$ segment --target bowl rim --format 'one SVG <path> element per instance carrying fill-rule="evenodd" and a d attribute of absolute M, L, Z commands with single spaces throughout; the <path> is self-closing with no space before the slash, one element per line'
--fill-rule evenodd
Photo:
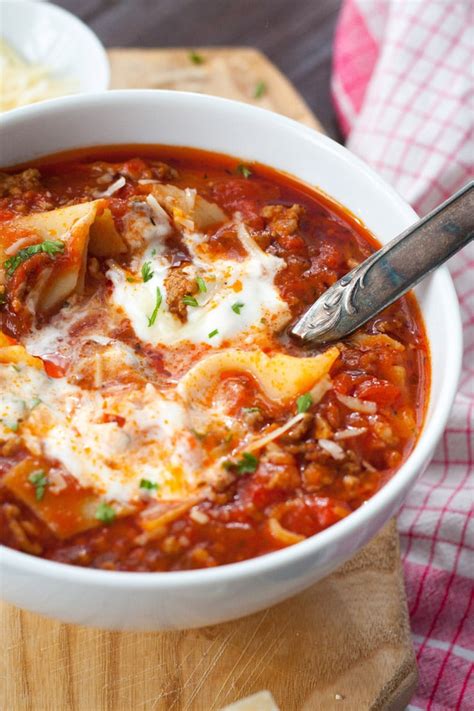
<path fill-rule="evenodd" d="M 34 8 L 35 13 L 40 8 L 39 12 L 48 13 L 53 16 L 62 17 L 70 24 L 72 32 L 78 35 L 82 34 L 81 43 L 86 36 L 90 44 L 89 49 L 93 46 L 96 53 L 95 59 L 98 63 L 100 57 L 100 67 L 97 68 L 103 73 L 102 90 L 106 90 L 110 83 L 111 74 L 110 65 L 106 49 L 99 38 L 91 28 L 82 20 L 79 17 L 68 10 L 47 0 L 0 0 L 0 14 L 2 11 L 2 6 L 8 5 L 13 8 L 19 8 L 20 6 Z M 100 93 L 98 86 L 89 87 L 79 89 L 72 94 L 68 94 L 52 99 L 47 99 L 23 106 L 18 107 L 11 109 L 2 115 L 2 119 L 13 111 L 17 111 L 51 101 L 79 95 Z M 86 80 L 90 85 L 90 77 Z M 16 46 L 14 51 L 18 51 Z"/>
<path fill-rule="evenodd" d="M 446 267 L 441 267 L 430 279 L 436 278 L 443 295 L 444 308 L 450 315 L 448 322 L 450 347 L 447 353 L 437 406 L 425 420 L 422 430 L 413 450 L 399 469 L 365 504 L 337 523 L 297 544 L 242 561 L 204 569 L 148 572 L 110 571 L 71 565 L 38 557 L 0 545 L 2 563 L 26 573 L 46 575 L 57 580 L 67 578 L 69 582 L 90 586 L 116 587 L 122 590 L 184 588 L 191 583 L 196 587 L 205 587 L 212 583 L 224 584 L 242 576 L 249 577 L 262 575 L 313 556 L 328 543 L 333 545 L 363 529 L 366 522 L 389 506 L 390 501 L 400 499 L 406 486 L 411 486 L 422 471 L 445 427 L 457 389 L 462 366 L 462 323 L 457 297 L 451 277 Z M 342 161 L 363 174 L 390 198 L 400 215 L 405 216 L 408 223 L 417 220 L 417 214 L 375 171 L 344 147 L 325 135 L 292 119 L 268 110 L 241 102 L 198 93 L 167 90 L 136 89 L 78 94 L 51 99 L 19 108 L 5 114 L 2 119 L 3 129 L 18 121 L 42 118 L 63 108 L 67 110 L 77 105 L 99 110 L 104 101 L 109 105 L 132 102 L 138 105 L 161 100 L 185 104 L 198 101 L 232 111 L 243 111 L 292 130 L 335 155 Z M 48 151 L 41 156 L 54 155 Z"/>

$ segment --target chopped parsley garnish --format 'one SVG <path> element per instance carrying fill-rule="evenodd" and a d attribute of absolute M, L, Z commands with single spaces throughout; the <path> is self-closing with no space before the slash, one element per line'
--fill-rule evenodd
<path fill-rule="evenodd" d="M 259 412 L 261 411 L 260 407 L 255 406 L 253 407 L 247 407 L 243 408 L 243 411 L 246 413 L 252 413 Z"/>
<path fill-rule="evenodd" d="M 140 489 L 149 490 L 157 490 L 159 486 L 158 484 L 147 479 L 143 478 L 142 478 L 139 485 Z"/>
<path fill-rule="evenodd" d="M 298 397 L 297 402 L 297 412 L 301 414 L 307 412 L 313 403 L 313 399 L 311 393 L 307 393 Z"/>
<path fill-rule="evenodd" d="M 250 473 L 255 472 L 258 467 L 259 461 L 257 457 L 248 452 L 244 452 L 240 461 L 236 463 L 237 470 L 239 474 Z"/>
<path fill-rule="evenodd" d="M 203 278 L 199 276 L 197 277 L 196 278 L 196 282 L 198 289 L 200 293 L 206 293 L 207 291 L 207 287 L 205 282 Z"/>
<path fill-rule="evenodd" d="M 152 313 L 148 318 L 148 327 L 149 327 L 153 326 L 155 322 L 157 317 L 158 311 L 162 302 L 162 297 L 161 292 L 159 287 L 157 287 L 156 292 L 156 301 L 154 309 Z"/>
<path fill-rule="evenodd" d="M 237 474 L 241 475 L 243 474 L 256 472 L 260 461 L 252 453 L 244 452 L 240 460 L 236 462 L 229 461 L 223 462 L 223 467 L 228 470 L 235 470 Z"/>
<path fill-rule="evenodd" d="M 48 483 L 47 477 L 44 470 L 38 470 L 31 473 L 28 477 L 28 481 L 34 486 L 35 490 L 35 497 L 37 501 L 41 501 L 44 496 L 46 487 Z"/>
<path fill-rule="evenodd" d="M 211 338 L 215 336 L 219 333 L 218 329 L 215 329 L 208 334 L 208 338 Z"/>
<path fill-rule="evenodd" d="M 183 297 L 182 301 L 185 305 L 193 307 L 198 307 L 199 305 L 195 297 L 189 294 L 188 294 Z"/>
<path fill-rule="evenodd" d="M 55 240 L 46 240 L 41 243 L 21 249 L 17 254 L 11 257 L 4 262 L 4 267 L 7 274 L 11 277 L 18 267 L 24 262 L 33 256 L 40 253 L 45 253 L 51 257 L 55 257 L 58 254 L 63 252 L 65 248 L 64 242 Z"/>
<path fill-rule="evenodd" d="M 103 523 L 108 524 L 112 523 L 116 519 L 116 514 L 115 510 L 111 506 L 104 502 L 101 502 L 97 508 L 95 514 L 95 518 Z"/>
<path fill-rule="evenodd" d="M 245 304 L 241 302 L 237 302 L 233 304 L 231 308 L 236 314 L 240 315 L 241 310 L 245 305 Z"/>
<path fill-rule="evenodd" d="M 141 272 L 143 281 L 145 283 L 152 279 L 154 273 L 151 267 L 151 263 L 149 262 L 145 262 L 142 266 Z"/>
<path fill-rule="evenodd" d="M 128 276 L 127 275 L 126 280 L 127 282 L 132 283 L 136 283 L 136 281 L 134 277 Z"/>
<path fill-rule="evenodd" d="M 246 166 L 243 164 L 239 164 L 237 167 L 237 172 L 238 172 L 246 179 L 247 179 L 252 175 L 252 171 Z"/>
<path fill-rule="evenodd" d="M 156 256 L 157 252 L 156 248 L 153 248 L 151 252 L 151 256 L 153 257 Z"/>
<path fill-rule="evenodd" d="M 203 64 L 205 60 L 203 56 L 194 50 L 193 50 L 189 52 L 189 57 L 190 61 L 194 64 L 199 65 Z"/>
<path fill-rule="evenodd" d="M 261 98 L 266 92 L 267 91 L 267 87 L 266 83 L 262 80 L 256 84 L 256 85 L 254 93 L 254 98 L 257 99 Z"/>

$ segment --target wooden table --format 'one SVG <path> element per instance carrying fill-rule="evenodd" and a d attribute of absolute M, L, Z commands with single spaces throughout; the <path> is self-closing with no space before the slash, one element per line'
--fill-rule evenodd
<path fill-rule="evenodd" d="M 58 4 L 78 15 L 94 30 L 106 47 L 136 47 L 251 46 L 262 50 L 290 80 L 322 123 L 324 130 L 334 138 L 340 139 L 329 90 L 333 36 L 341 0 L 53 0 Z"/>

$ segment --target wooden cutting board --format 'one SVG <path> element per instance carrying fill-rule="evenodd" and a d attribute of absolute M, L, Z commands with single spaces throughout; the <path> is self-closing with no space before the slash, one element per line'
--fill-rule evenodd
<path fill-rule="evenodd" d="M 417 683 L 416 663 L 411 642 L 395 522 L 391 522 L 369 545 L 341 569 L 302 594 L 279 605 L 236 622 L 185 632 L 150 633 L 110 632 L 62 624 L 6 605 L 0 605 L 0 628 L 1 644 L 0 711 L 215 711 L 236 700 L 265 688 L 271 691 L 282 711 L 400 711 L 406 707 Z M 182 89 L 214 94 L 246 101 L 279 112 L 319 129 L 320 125 L 291 85 L 263 55 L 251 48 L 197 50 L 204 60 L 202 64 L 191 63 L 188 49 L 157 50 L 111 49 L 112 88 L 139 87 Z M 263 81 L 267 90 L 260 99 L 253 98 L 257 84 Z"/>

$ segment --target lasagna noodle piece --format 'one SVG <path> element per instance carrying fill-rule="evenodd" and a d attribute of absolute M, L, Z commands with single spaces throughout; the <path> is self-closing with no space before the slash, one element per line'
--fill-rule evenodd
<path fill-rule="evenodd" d="M 301 394 L 309 391 L 327 374 L 340 353 L 335 346 L 314 357 L 303 358 L 290 356 L 282 353 L 270 356 L 259 350 L 247 351 L 236 349 L 227 349 L 199 361 L 181 380 L 177 390 L 186 401 L 204 407 L 208 406 L 214 390 L 226 372 L 239 372 L 248 373 L 254 377 L 269 400 L 286 405 Z"/>
<path fill-rule="evenodd" d="M 152 195 L 156 198 L 159 203 L 173 218 L 175 222 L 189 228 L 191 230 L 203 231 L 218 224 L 223 223 L 228 219 L 223 210 L 216 204 L 208 201 L 197 194 L 195 189 L 187 189 L 183 190 L 173 185 L 168 184 L 160 185 L 154 185 L 151 191 Z"/>
<path fill-rule="evenodd" d="M 5 261 L 27 247 L 35 245 L 47 240 L 62 241 L 65 246 L 64 253 L 52 260 L 37 278 L 28 293 L 29 305 L 33 313 L 49 313 L 56 309 L 73 293 L 81 293 L 83 289 L 89 241 L 91 239 L 90 251 L 99 256 L 114 256 L 125 250 L 125 246 L 115 228 L 112 216 L 103 199 L 90 202 L 77 204 L 50 211 L 23 216 L 10 221 L 3 226 L 0 239 L 0 258 L 3 266 Z"/>
<path fill-rule="evenodd" d="M 11 338 L 0 331 L 0 363 L 22 364 L 27 365 L 40 370 L 44 368 L 42 360 L 29 354 L 23 346 L 17 343 Z"/>
<path fill-rule="evenodd" d="M 66 486 L 59 491 L 53 493 L 47 483 L 40 499 L 37 498 L 37 490 L 30 479 L 37 475 L 43 475 L 47 481 L 50 464 L 37 458 L 28 457 L 12 467 L 3 478 L 3 485 L 30 509 L 60 539 L 64 539 L 101 524 L 94 515 L 101 500 L 91 489 L 82 488 L 68 476 Z"/>

